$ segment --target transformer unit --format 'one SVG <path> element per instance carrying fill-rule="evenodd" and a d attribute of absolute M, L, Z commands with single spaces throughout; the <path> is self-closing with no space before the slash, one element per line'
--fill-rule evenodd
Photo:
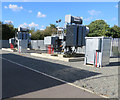
<path fill-rule="evenodd" d="M 67 31 L 66 36 L 66 46 L 77 46 L 77 25 L 67 25 L 66 28 L 66 33 Z"/>
<path fill-rule="evenodd" d="M 85 38 L 88 33 L 89 32 L 88 27 L 79 25 L 67 25 L 66 28 L 66 33 L 67 31 L 66 36 L 66 46 L 70 46 L 73 47 L 73 46 L 77 47 L 81 47 L 85 45 Z"/>
<path fill-rule="evenodd" d="M 110 52 L 111 42 L 111 38 L 103 37 L 86 37 L 86 39 L 85 37 L 86 41 L 85 56 L 85 62 L 83 63 L 88 64 L 92 64 L 97 67 L 101 67 L 106 65 L 109 64 Z"/>
<path fill-rule="evenodd" d="M 65 18 L 65 23 L 67 24 L 66 27 L 66 45 L 65 50 L 66 48 L 65 52 L 66 51 L 65 53 L 76 53 L 77 52 L 77 48 L 80 47 L 85 46 L 85 38 L 86 36 L 89 32 L 89 28 L 83 25 L 82 26 L 83 20 L 83 18 L 81 17 L 77 17 L 69 15 L 66 15 Z"/>

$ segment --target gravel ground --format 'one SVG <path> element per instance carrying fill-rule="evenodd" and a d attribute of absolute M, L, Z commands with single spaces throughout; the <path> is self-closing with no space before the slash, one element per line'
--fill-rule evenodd
<path fill-rule="evenodd" d="M 21 56 L 17 56 L 12 54 L 9 54 L 11 58 L 10 59 L 17 62 L 17 61 L 21 64 L 23 64 L 32 68 L 40 71 L 45 73 L 56 77 L 72 83 L 81 87 L 83 87 L 92 91 L 98 94 L 104 95 L 109 97 L 112 98 L 117 98 L 118 96 L 118 70 L 120 63 L 119 61 L 118 63 L 118 58 L 110 58 L 110 65 L 100 68 L 93 67 L 89 65 L 84 65 L 84 63 L 83 61 L 79 62 L 66 62 L 54 60 L 42 58 L 35 57 L 28 55 L 30 54 L 22 55 L 22 59 L 23 57 L 25 58 L 24 61 L 19 59 L 21 59 Z M 4 51 L 5 56 L 7 57 L 7 55 Z M 14 59 L 14 57 L 17 57 L 17 59 Z M 43 64 L 47 66 L 42 66 Z M 28 64 L 29 62 L 29 65 Z"/>

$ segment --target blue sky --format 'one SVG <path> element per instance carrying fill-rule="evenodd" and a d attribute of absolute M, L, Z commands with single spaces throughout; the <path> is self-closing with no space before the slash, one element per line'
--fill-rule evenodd
<path fill-rule="evenodd" d="M 82 24 L 86 25 L 90 24 L 92 20 L 93 21 L 98 19 L 102 19 L 106 21 L 110 26 L 117 25 L 118 23 L 118 9 L 117 2 L 3 2 L 2 5 L 2 21 L 5 23 L 11 21 L 15 27 L 23 26 L 24 27 L 28 26 L 31 27 L 35 27 L 39 29 L 43 29 L 50 24 L 55 24 L 56 20 L 61 19 L 62 19 L 62 23 L 61 21 L 60 26 L 64 26 L 65 16 L 65 15 L 70 14 L 74 16 L 78 16 L 83 17 L 84 23 Z"/>

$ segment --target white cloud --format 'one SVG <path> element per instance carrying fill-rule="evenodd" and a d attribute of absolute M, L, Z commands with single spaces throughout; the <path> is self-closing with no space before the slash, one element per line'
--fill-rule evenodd
<path fill-rule="evenodd" d="M 118 19 L 115 17 L 110 20 L 112 21 L 116 21 Z"/>
<path fill-rule="evenodd" d="M 32 13 L 32 10 L 27 11 L 30 13 Z"/>
<path fill-rule="evenodd" d="M 42 28 L 39 30 L 43 31 L 46 30 Z"/>
<path fill-rule="evenodd" d="M 29 27 L 39 27 L 39 25 L 34 23 L 33 21 L 30 25 L 29 23 Z"/>
<path fill-rule="evenodd" d="M 26 27 L 31 27 L 29 28 L 34 27 L 40 28 L 39 27 L 39 25 L 34 23 L 35 22 L 33 22 L 29 24 L 25 23 L 19 25 L 19 27 L 21 27 L 25 28 Z"/>
<path fill-rule="evenodd" d="M 16 5 L 12 4 L 14 5 L 11 4 L 7 7 L 13 11 L 19 11 L 23 9 L 23 7 L 21 5 L 20 7 Z"/>
<path fill-rule="evenodd" d="M 5 6 L 3 7 L 6 9 L 9 7 Z"/>
<path fill-rule="evenodd" d="M 23 2 L 29 2 L 31 0 L 23 0 Z"/>
<path fill-rule="evenodd" d="M 37 17 L 46 17 L 46 15 L 41 13 L 42 12 L 38 12 Z"/>
<path fill-rule="evenodd" d="M 118 8 L 118 4 L 114 7 Z"/>
<path fill-rule="evenodd" d="M 8 23 L 12 23 L 14 22 L 10 20 L 6 20 L 3 22 Z"/>
<path fill-rule="evenodd" d="M 91 15 L 92 15 L 92 16 L 101 14 L 101 11 L 91 10 L 87 12 Z"/>
<path fill-rule="evenodd" d="M 24 24 L 19 25 L 19 27 L 24 27 L 22 28 L 28 27 L 27 23 L 22 23 Z"/>

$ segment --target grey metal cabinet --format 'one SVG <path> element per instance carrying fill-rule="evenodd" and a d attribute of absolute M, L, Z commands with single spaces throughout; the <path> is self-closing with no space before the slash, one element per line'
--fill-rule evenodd
<path fill-rule="evenodd" d="M 92 64 L 97 67 L 101 67 L 105 65 L 109 64 L 110 53 L 111 43 L 111 38 L 103 37 L 86 37 L 86 39 L 85 37 L 86 41 L 85 56 L 85 64 Z"/>

